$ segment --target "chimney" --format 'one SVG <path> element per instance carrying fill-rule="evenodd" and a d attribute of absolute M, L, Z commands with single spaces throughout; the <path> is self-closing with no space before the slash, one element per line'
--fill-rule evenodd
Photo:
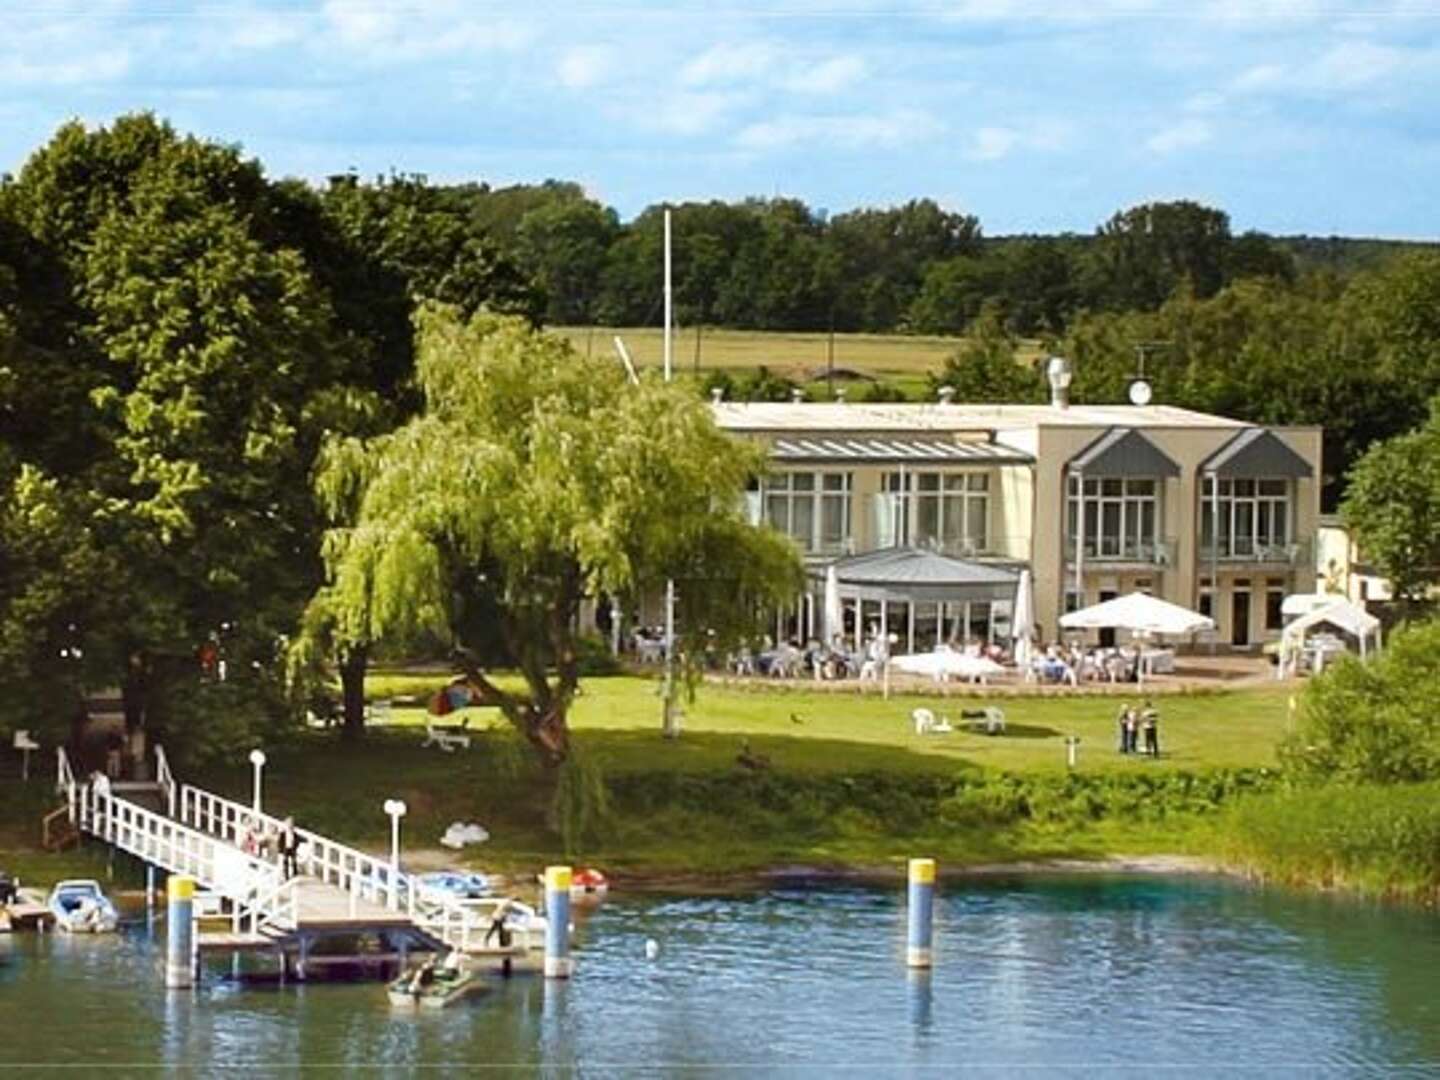
<path fill-rule="evenodd" d="M 1053 356 L 1047 362 L 1046 373 L 1051 389 L 1051 406 L 1060 409 L 1067 409 L 1069 404 L 1069 389 L 1073 375 L 1069 361 L 1063 357 Z"/>
<path fill-rule="evenodd" d="M 939 401 L 942 406 L 948 406 L 952 404 L 955 393 L 953 386 L 941 386 L 938 390 L 938 395 Z"/>
<path fill-rule="evenodd" d="M 724 388 L 718 386 L 711 389 L 711 399 L 712 405 L 718 405 L 723 402 L 724 394 Z"/>
<path fill-rule="evenodd" d="M 844 404 L 846 401 L 846 397 L 847 391 L 845 387 L 839 387 L 834 390 L 835 401 L 840 404 Z"/>
<path fill-rule="evenodd" d="M 791 392 L 791 401 L 794 403 L 803 403 L 805 399 L 804 391 L 798 387 L 794 387 Z"/>

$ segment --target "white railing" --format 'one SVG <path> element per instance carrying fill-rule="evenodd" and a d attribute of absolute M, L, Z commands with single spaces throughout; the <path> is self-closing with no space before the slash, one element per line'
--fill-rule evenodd
<path fill-rule="evenodd" d="M 157 744 L 155 748 L 156 770 L 156 777 L 157 781 L 165 792 L 169 817 L 175 817 L 177 802 L 177 786 L 163 747 Z"/>
<path fill-rule="evenodd" d="M 415 910 L 415 891 L 411 878 L 389 863 L 309 830 L 296 826 L 293 831 L 305 850 L 298 859 L 307 873 L 356 897 L 413 915 Z M 287 824 L 281 819 L 187 784 L 180 787 L 178 820 L 237 847 L 242 847 L 247 834 L 252 837 L 268 834 L 276 838 L 282 837 Z"/>
<path fill-rule="evenodd" d="M 293 927 L 295 918 L 294 895 L 278 891 L 280 872 L 277 867 L 191 827 L 90 785 L 75 785 L 76 827 L 167 871 L 193 876 L 200 886 L 256 913 L 256 917 L 283 925 L 287 916 Z"/>
<path fill-rule="evenodd" d="M 57 773 L 56 792 L 64 795 L 71 806 L 71 820 L 74 821 L 74 797 L 76 781 L 66 750 L 62 747 L 57 747 L 56 751 L 57 759 Z"/>
<path fill-rule="evenodd" d="M 295 930 L 299 922 L 299 912 L 296 887 L 300 879 L 292 878 L 276 884 L 273 879 L 266 882 L 264 887 L 258 887 L 251 897 L 235 903 L 232 914 L 232 927 L 236 933 L 240 932 L 244 923 L 248 918 L 250 934 L 258 934 L 263 927 L 273 926 L 283 931 Z"/>

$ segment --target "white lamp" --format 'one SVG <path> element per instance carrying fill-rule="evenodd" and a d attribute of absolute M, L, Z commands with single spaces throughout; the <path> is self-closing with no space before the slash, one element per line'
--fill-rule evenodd
<path fill-rule="evenodd" d="M 386 799 L 383 805 L 384 811 L 391 817 L 391 861 L 390 904 L 392 910 L 398 908 L 399 848 L 400 820 L 407 812 L 407 806 L 403 800 L 395 799 Z"/>
<path fill-rule="evenodd" d="M 257 816 L 261 814 L 262 803 L 261 798 L 262 772 L 267 759 L 265 753 L 259 749 L 253 749 L 248 756 L 254 770 L 253 787 L 253 811 Z"/>

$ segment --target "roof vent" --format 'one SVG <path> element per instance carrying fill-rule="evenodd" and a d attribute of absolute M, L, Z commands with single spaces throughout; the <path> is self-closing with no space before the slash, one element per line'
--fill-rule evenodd
<path fill-rule="evenodd" d="M 1051 389 L 1051 406 L 1060 409 L 1067 409 L 1069 404 L 1069 389 L 1073 375 L 1069 361 L 1063 357 L 1053 356 L 1047 362 L 1046 373 Z"/>
<path fill-rule="evenodd" d="M 940 404 L 945 406 L 952 405 L 955 394 L 955 389 L 950 386 L 946 385 L 940 387 L 937 392 Z"/>
<path fill-rule="evenodd" d="M 791 401 L 794 403 L 803 403 L 805 399 L 804 391 L 799 386 L 791 389 Z"/>
<path fill-rule="evenodd" d="M 718 386 L 711 389 L 711 404 L 718 405 L 722 403 L 724 396 L 724 388 Z"/>

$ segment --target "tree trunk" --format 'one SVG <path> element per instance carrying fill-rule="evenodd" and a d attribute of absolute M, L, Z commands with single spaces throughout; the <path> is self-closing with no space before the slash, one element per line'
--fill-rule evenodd
<path fill-rule="evenodd" d="M 365 716 L 364 682 L 368 666 L 368 649 L 363 646 L 356 646 L 346 652 L 340 665 L 343 709 L 343 722 L 342 733 L 344 738 L 354 740 L 361 738 L 364 732 Z"/>
<path fill-rule="evenodd" d="M 553 707 L 547 710 L 530 709 L 526 718 L 525 736 L 541 757 L 544 764 L 549 768 L 559 767 L 569 755 L 569 735 L 566 715 L 562 708 Z"/>

